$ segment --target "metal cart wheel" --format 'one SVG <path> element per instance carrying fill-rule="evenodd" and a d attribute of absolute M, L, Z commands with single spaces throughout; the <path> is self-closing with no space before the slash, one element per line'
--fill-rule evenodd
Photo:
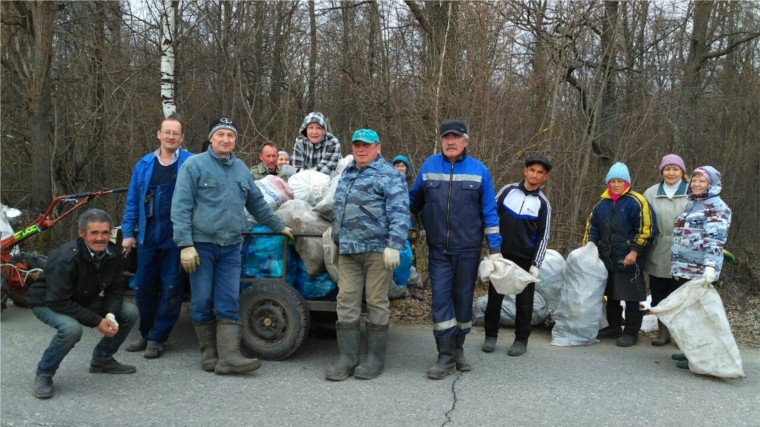
<path fill-rule="evenodd" d="M 246 349 L 259 358 L 266 360 L 282 360 L 290 356 L 300 347 L 309 331 L 310 325 L 309 311 L 305 301 L 299 293 L 292 287 L 286 284 L 273 281 L 256 281 L 240 294 L 240 316 L 243 323 L 243 336 L 241 342 Z"/>

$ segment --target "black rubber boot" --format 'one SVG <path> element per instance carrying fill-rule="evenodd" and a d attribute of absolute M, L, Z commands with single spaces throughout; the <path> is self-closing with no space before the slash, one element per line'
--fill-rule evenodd
<path fill-rule="evenodd" d="M 367 334 L 367 355 L 363 362 L 354 370 L 354 378 L 367 379 L 373 379 L 379 376 L 383 371 L 385 363 L 386 350 L 389 326 L 388 324 L 382 325 L 376 325 L 366 322 Z"/>
<path fill-rule="evenodd" d="M 494 337 L 486 336 L 481 350 L 484 352 L 489 353 L 493 352 L 495 349 L 497 341 L 497 337 Z"/>
<path fill-rule="evenodd" d="M 472 369 L 471 365 L 467 361 L 464 356 L 463 345 L 465 341 L 466 335 L 456 335 L 455 338 L 456 347 L 455 348 L 455 365 L 457 370 L 464 372 L 471 371 Z"/>
<path fill-rule="evenodd" d="M 609 326 L 602 329 L 598 332 L 597 338 L 619 338 L 622 334 L 622 308 L 619 301 L 609 299 L 607 305 L 607 318 Z"/>
<path fill-rule="evenodd" d="M 214 372 L 218 359 L 216 332 L 216 322 L 212 321 L 213 322 L 202 323 L 194 322 L 196 334 L 198 338 L 201 351 L 202 354 L 201 363 L 202 370 L 208 372 Z"/>
<path fill-rule="evenodd" d="M 456 338 L 453 336 L 449 337 L 441 338 L 436 338 L 436 340 L 438 351 L 438 358 L 436 364 L 427 370 L 427 377 L 431 379 L 442 379 L 454 373 L 456 368 L 455 358 L 456 344 Z"/>
<path fill-rule="evenodd" d="M 48 376 L 44 376 L 37 374 L 35 378 L 33 390 L 32 392 L 33 396 L 39 399 L 47 399 L 53 397 L 53 384 L 52 377 Z"/>
<path fill-rule="evenodd" d="M 262 367 L 262 362 L 255 358 L 250 359 L 246 358 L 241 354 L 239 349 L 240 343 L 242 326 L 236 322 L 228 320 L 217 321 L 217 334 L 216 339 L 219 358 L 214 370 L 215 374 L 232 374 L 252 372 Z"/>
<path fill-rule="evenodd" d="M 353 375 L 359 363 L 359 354 L 360 335 L 359 322 L 351 323 L 346 323 L 336 322 L 337 341 L 339 353 L 339 359 L 332 365 L 327 368 L 326 373 L 326 379 L 334 381 L 342 381 Z"/>
<path fill-rule="evenodd" d="M 129 352 L 133 352 L 144 351 L 147 346 L 147 340 L 141 336 L 128 344 L 124 347 L 125 351 Z"/>
<path fill-rule="evenodd" d="M 637 344 L 638 338 L 638 333 L 641 327 L 643 319 L 643 312 L 639 310 L 634 311 L 627 311 L 626 314 L 627 315 L 623 335 L 617 340 L 616 345 L 622 347 L 629 347 Z"/>
<path fill-rule="evenodd" d="M 131 374 L 136 372 L 136 368 L 130 365 L 122 364 L 116 361 L 113 357 L 106 361 L 103 361 L 95 359 L 91 359 L 89 371 L 91 373 L 125 374 Z"/>

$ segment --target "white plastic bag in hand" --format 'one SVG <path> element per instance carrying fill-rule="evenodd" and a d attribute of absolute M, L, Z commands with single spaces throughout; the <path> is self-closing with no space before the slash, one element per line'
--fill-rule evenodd
<path fill-rule="evenodd" d="M 493 259 L 489 257 L 480 262 L 478 271 L 479 277 L 484 281 L 490 281 L 496 291 L 500 294 L 505 295 L 518 294 L 522 292 L 528 284 L 538 281 L 527 272 L 508 259 L 501 258 Z"/>

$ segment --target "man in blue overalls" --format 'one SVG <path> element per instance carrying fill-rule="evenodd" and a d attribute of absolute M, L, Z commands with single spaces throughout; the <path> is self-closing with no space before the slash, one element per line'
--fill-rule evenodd
<path fill-rule="evenodd" d="M 122 220 L 123 248 L 127 252 L 137 246 L 138 265 L 135 280 L 135 300 L 140 316 L 140 338 L 124 347 L 127 352 L 144 351 L 144 357 L 150 359 L 161 357 L 168 337 L 179 316 L 182 304 L 183 282 L 179 249 L 173 241 L 173 229 L 171 219 L 171 203 L 179 168 L 192 154 L 180 148 L 184 136 L 181 123 L 175 118 L 163 119 L 157 135 L 161 145 L 157 150 L 142 157 L 137 163 L 133 172 L 128 192 L 125 212 Z M 134 232 L 137 225 L 137 240 Z"/>

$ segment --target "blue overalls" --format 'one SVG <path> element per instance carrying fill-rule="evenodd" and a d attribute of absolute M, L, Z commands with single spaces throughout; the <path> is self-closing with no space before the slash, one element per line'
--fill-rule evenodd
<path fill-rule="evenodd" d="M 178 161 L 165 168 L 156 160 L 147 193 L 143 201 L 147 218 L 143 243 L 137 245 L 138 266 L 135 281 L 135 301 L 140 314 L 140 333 L 146 340 L 161 343 L 166 342 L 170 333 L 180 314 L 182 303 L 184 279 L 180 261 L 180 250 L 173 241 L 173 228 L 171 220 L 171 204 L 176 182 Z"/>

